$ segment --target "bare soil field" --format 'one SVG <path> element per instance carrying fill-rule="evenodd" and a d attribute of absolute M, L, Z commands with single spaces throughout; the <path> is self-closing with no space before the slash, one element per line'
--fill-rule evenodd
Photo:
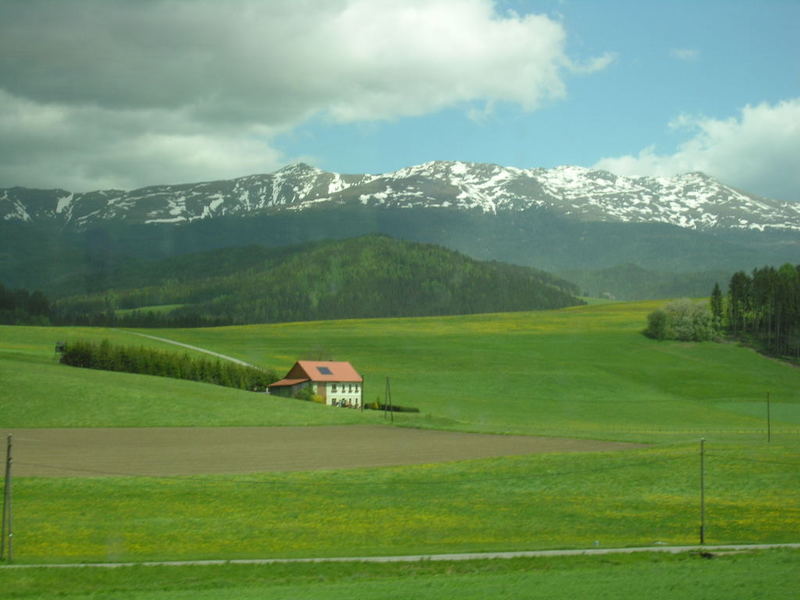
<path fill-rule="evenodd" d="M 0 429 L 3 441 L 9 433 L 13 435 L 14 476 L 74 477 L 121 476 L 164 476 L 299 471 L 420 464 L 539 453 L 612 451 L 643 447 L 636 444 L 560 438 L 475 434 L 391 427 L 392 426 L 351 426 L 210 428 L 108 428 L 86 429 Z"/>

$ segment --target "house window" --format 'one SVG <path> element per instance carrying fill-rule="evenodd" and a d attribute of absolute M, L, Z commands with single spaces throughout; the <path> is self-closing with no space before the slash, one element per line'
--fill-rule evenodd
<path fill-rule="evenodd" d="M 332 384 L 332 389 L 331 391 L 335 393 L 337 392 L 337 384 L 333 383 L 335 384 Z"/>

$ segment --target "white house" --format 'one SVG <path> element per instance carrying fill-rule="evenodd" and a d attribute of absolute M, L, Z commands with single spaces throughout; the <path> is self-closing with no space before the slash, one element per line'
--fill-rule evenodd
<path fill-rule="evenodd" d="M 283 379 L 269 385 L 269 392 L 276 395 L 287 396 L 296 396 L 305 390 L 310 388 L 311 393 L 320 396 L 326 405 L 361 408 L 363 400 L 363 379 L 349 362 L 329 361 L 297 361 Z"/>

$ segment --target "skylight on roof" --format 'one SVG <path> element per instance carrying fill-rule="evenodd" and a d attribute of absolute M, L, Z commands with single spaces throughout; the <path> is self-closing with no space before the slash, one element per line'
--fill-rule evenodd
<path fill-rule="evenodd" d="M 329 367 L 325 366 L 318 366 L 317 369 L 321 375 L 332 375 L 332 373 Z"/>

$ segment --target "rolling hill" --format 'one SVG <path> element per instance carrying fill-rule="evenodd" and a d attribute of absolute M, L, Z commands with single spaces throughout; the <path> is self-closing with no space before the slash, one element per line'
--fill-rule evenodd
<path fill-rule="evenodd" d="M 581 304 L 576 286 L 544 272 L 529 268 L 493 262 L 481 262 L 438 246 L 401 241 L 377 235 L 276 249 L 253 246 L 217 250 L 156 261 L 128 262 L 105 274 L 103 290 L 94 294 L 63 298 L 55 305 L 61 321 L 76 322 L 89 315 L 88 323 L 100 323 L 93 315 L 127 308 L 127 312 L 116 317 L 116 322 L 143 325 L 188 324 L 192 318 L 211 323 L 250 323 L 352 318 L 462 314 L 556 308 Z M 145 313 L 129 310 L 165 305 L 174 307 Z"/>
<path fill-rule="evenodd" d="M 383 395 L 385 378 L 391 377 L 394 402 L 420 407 L 420 414 L 396 414 L 397 426 L 644 442 L 648 446 L 623 452 L 557 453 L 406 466 L 283 473 L 211 474 L 161 478 L 83 471 L 81 476 L 15 478 L 15 547 L 19 561 L 39 562 L 377 555 L 573 547 L 693 544 L 697 541 L 699 438 L 705 438 L 707 476 L 707 543 L 793 542 L 800 512 L 797 476 L 800 372 L 734 344 L 659 342 L 640 335 L 645 316 L 657 303 L 578 306 L 554 311 L 442 317 L 333 321 L 160 331 L 160 335 L 282 371 L 310 350 L 322 346 L 336 358 L 351 360 L 365 377 L 367 398 Z M 53 361 L 53 341 L 80 336 L 129 344 L 135 337 L 119 329 L 86 328 L 0 327 L 0 368 L 3 374 L 3 427 L 33 428 L 18 437 L 17 464 L 26 462 L 25 439 L 45 427 L 208 427 L 387 423 L 379 412 L 345 410 L 187 381 L 71 368 Z M 772 398 L 772 440 L 766 441 L 765 392 Z M 142 344 L 165 347 L 160 341 L 143 339 Z M 184 458 L 163 455 L 160 463 Z"/>

